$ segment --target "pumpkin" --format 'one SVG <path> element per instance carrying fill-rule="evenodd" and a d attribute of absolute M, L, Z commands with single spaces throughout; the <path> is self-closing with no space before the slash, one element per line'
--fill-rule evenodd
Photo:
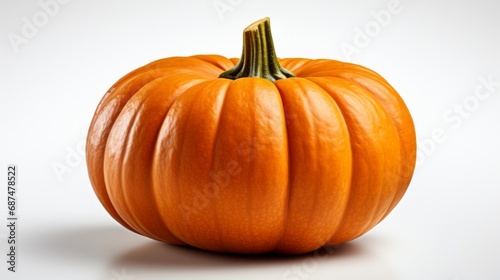
<path fill-rule="evenodd" d="M 86 146 L 86 157 L 90 181 L 99 200 L 114 219 L 133 232 L 167 243 L 192 246 L 211 251 L 242 253 L 259 253 L 272 252 L 296 254 L 312 251 L 323 246 L 345 243 L 364 234 L 386 217 L 401 199 L 411 181 L 416 159 L 416 145 L 414 125 L 408 109 L 402 99 L 389 83 L 377 73 L 362 66 L 329 59 L 277 58 L 272 41 L 269 18 L 265 18 L 250 25 L 244 31 L 242 59 L 230 59 L 217 55 L 196 55 L 188 57 L 169 57 L 152 62 L 129 73 L 117 81 L 102 98 L 90 125 Z"/>

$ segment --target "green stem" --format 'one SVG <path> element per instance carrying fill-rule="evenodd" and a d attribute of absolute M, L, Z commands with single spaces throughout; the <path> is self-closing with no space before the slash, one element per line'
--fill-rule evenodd
<path fill-rule="evenodd" d="M 236 66 L 223 73 L 218 77 L 222 78 L 235 79 L 246 77 L 257 77 L 267 79 L 273 82 L 277 80 L 291 77 L 295 77 L 292 73 L 282 67 L 279 63 L 275 51 L 271 33 L 269 18 L 264 18 L 250 25 L 244 30 L 243 45 L 243 50 L 241 59 Z"/>

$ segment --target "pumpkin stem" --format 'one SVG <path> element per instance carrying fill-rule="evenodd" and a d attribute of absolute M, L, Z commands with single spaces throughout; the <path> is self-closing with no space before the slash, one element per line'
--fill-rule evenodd
<path fill-rule="evenodd" d="M 257 21 L 245 28 L 243 36 L 243 49 L 241 59 L 236 66 L 222 73 L 219 77 L 220 78 L 236 79 L 246 77 L 258 77 L 267 79 L 273 82 L 277 80 L 295 76 L 292 73 L 282 67 L 279 63 L 275 51 L 271 33 L 270 23 L 270 19 L 266 17 L 266 18 Z"/>

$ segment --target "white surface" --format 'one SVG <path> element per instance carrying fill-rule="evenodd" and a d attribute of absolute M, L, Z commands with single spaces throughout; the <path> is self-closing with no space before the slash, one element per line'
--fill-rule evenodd
<path fill-rule="evenodd" d="M 361 1 L 249 1 L 243 0 L 169 1 L 90 1 L 73 0 L 53 7 L 49 16 L 37 1 L 1 0 L 0 5 L 0 162 L 1 182 L 6 182 L 6 165 L 14 162 L 19 168 L 18 273 L 8 272 L 5 260 L 0 266 L 1 279 L 219 279 L 393 279 L 460 280 L 500 279 L 500 125 L 500 32 L 499 1 L 492 1 Z M 87 129 L 96 106 L 107 88 L 128 71 L 161 57 L 207 53 L 215 53 L 232 57 L 240 55 L 242 28 L 265 15 L 271 18 L 277 53 L 282 57 L 333 58 L 362 64 L 382 74 L 401 94 L 411 111 L 416 125 L 420 152 L 419 164 L 407 194 L 390 216 L 368 234 L 339 248 L 332 254 L 325 252 L 288 258 L 221 255 L 164 245 L 133 234 L 122 228 L 105 213 L 91 189 L 81 153 Z M 383 27 L 372 29 L 372 36 L 362 44 L 355 42 L 356 30 L 373 26 L 374 15 L 389 8 L 396 11 Z M 8 39 L 13 32 L 21 37 L 25 19 L 32 22 L 35 15 L 40 26 L 16 49 Z M 474 94 L 482 76 L 495 82 L 490 94 L 475 98 Z M 0 209 L 2 224 L 6 223 L 6 187 L 1 187 Z M 7 257 L 6 225 L 0 227 L 2 261 Z M 359 51 L 348 58 L 341 48 L 348 43 Z M 53 168 L 54 163 L 66 165 L 68 171 L 58 177 Z M 231 9 L 219 14 L 213 6 L 229 3 Z M 460 115 L 457 110 L 465 103 L 467 109 Z M 434 149 L 430 145 L 433 133 L 439 135 L 434 137 Z"/>

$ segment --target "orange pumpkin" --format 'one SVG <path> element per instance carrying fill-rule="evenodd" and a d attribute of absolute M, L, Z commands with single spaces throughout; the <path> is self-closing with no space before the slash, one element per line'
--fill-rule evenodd
<path fill-rule="evenodd" d="M 380 75 L 362 66 L 333 60 L 296 58 L 277 59 L 273 46 L 268 17 L 247 27 L 244 32 L 244 45 L 241 60 L 214 55 L 201 55 L 160 59 L 130 72 L 113 85 L 103 98 L 96 111 L 88 134 L 86 153 L 89 176 L 96 194 L 110 215 L 125 227 L 139 234 L 168 243 L 189 245 L 208 250 L 241 253 L 276 252 L 294 254 L 311 251 L 323 246 L 343 243 L 361 236 L 381 221 L 398 203 L 409 185 L 415 165 L 416 145 L 413 121 L 401 97 Z"/>

